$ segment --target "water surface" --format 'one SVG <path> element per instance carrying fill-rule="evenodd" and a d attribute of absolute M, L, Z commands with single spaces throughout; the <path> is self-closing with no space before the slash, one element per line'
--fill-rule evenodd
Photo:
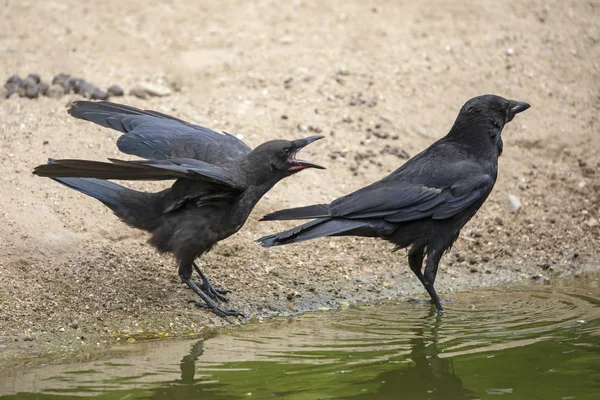
<path fill-rule="evenodd" d="M 110 359 L 94 360 L 82 363 L 40 366 L 26 370 L 13 370 L 0 377 L 0 399 L 52 399 L 75 398 L 128 399 L 236 399 L 240 398 L 335 399 L 600 399 L 600 275 L 558 280 L 552 285 L 534 285 L 512 289 L 490 289 L 457 295 L 457 300 L 447 306 L 447 313 L 440 318 L 426 306 L 402 303 L 306 314 L 297 318 L 280 319 L 223 330 L 210 339 L 190 341 L 159 341 L 133 344 L 135 350 Z"/>

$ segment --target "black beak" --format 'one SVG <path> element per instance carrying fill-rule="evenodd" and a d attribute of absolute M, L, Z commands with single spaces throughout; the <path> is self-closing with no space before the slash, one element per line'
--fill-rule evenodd
<path fill-rule="evenodd" d="M 288 171 L 297 171 L 308 168 L 325 169 L 325 167 L 319 165 L 308 161 L 297 159 L 296 155 L 301 149 L 305 147 L 309 144 L 321 139 L 325 136 L 317 135 L 293 141 L 293 151 L 288 160 L 290 164 Z"/>
<path fill-rule="evenodd" d="M 511 116 L 513 116 L 530 108 L 530 104 L 526 103 L 527 102 L 520 101 L 510 100 L 509 105 L 510 103 L 510 112 Z"/>

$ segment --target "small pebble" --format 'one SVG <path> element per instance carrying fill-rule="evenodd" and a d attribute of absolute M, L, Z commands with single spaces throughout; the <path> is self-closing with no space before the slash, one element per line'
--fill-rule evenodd
<path fill-rule="evenodd" d="M 21 97 L 36 98 L 38 97 L 39 89 L 38 85 L 32 79 L 28 78 L 25 78 L 27 79 L 21 81 L 19 93 L 20 93 Z"/>
<path fill-rule="evenodd" d="M 142 82 L 137 86 L 143 89 L 147 94 L 151 96 L 162 97 L 167 96 L 171 94 L 171 89 L 165 86 L 147 82 Z"/>
<path fill-rule="evenodd" d="M 291 44 L 293 42 L 293 38 L 290 36 L 282 36 L 279 41 L 283 44 Z"/>
<path fill-rule="evenodd" d="M 106 100 L 109 98 L 109 94 L 108 93 L 96 88 L 95 89 L 91 95 L 91 99 L 96 100 Z"/>
<path fill-rule="evenodd" d="M 113 85 L 109 87 L 107 91 L 110 96 L 112 96 L 119 97 L 124 95 L 124 91 L 123 90 L 120 86 L 116 85 Z"/>
<path fill-rule="evenodd" d="M 517 211 L 522 207 L 522 204 L 519 198 L 516 196 L 512 194 L 508 194 L 508 199 L 511 209 L 516 212 Z"/>
<path fill-rule="evenodd" d="M 78 323 L 74 322 L 71 324 L 71 328 L 74 329 L 78 329 L 79 326 Z"/>
<path fill-rule="evenodd" d="M 65 90 L 63 86 L 59 84 L 52 84 L 48 89 L 46 92 L 46 96 L 47 96 L 54 99 L 59 99 L 65 94 Z"/>
<path fill-rule="evenodd" d="M 47 83 L 41 82 L 39 83 L 38 84 L 38 89 L 40 94 L 45 96 L 46 95 L 49 88 L 49 86 Z"/>
<path fill-rule="evenodd" d="M 137 97 L 141 99 L 146 99 L 148 95 L 148 93 L 142 88 L 138 86 L 136 86 L 130 90 L 129 95 L 131 95 Z"/>
<path fill-rule="evenodd" d="M 56 84 L 62 86 L 63 90 L 63 94 L 68 93 L 69 91 L 69 86 L 68 81 L 70 77 L 70 75 L 62 73 L 60 73 L 54 77 L 52 81 L 52 85 Z"/>
<path fill-rule="evenodd" d="M 297 127 L 297 129 L 301 132 L 307 132 L 309 130 L 309 126 L 304 124 L 299 124 Z"/>
<path fill-rule="evenodd" d="M 39 84 L 41 81 L 40 75 L 35 73 L 32 73 L 27 76 L 27 77 L 37 84 Z"/>
<path fill-rule="evenodd" d="M 18 92 L 19 87 L 18 83 L 8 83 L 3 87 L 6 89 L 6 93 L 5 97 L 7 98 L 14 94 Z"/>
<path fill-rule="evenodd" d="M 13 75 L 7 79 L 6 84 L 20 84 L 21 80 L 20 76 L 18 75 Z"/>

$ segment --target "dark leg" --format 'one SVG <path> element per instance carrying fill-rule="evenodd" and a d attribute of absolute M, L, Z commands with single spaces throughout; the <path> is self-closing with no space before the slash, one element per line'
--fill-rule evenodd
<path fill-rule="evenodd" d="M 437 272 L 439 262 L 444 251 L 438 250 L 433 250 L 427 254 L 427 257 L 423 284 L 430 296 L 432 301 L 435 305 L 437 310 L 440 314 L 444 312 L 440 299 L 436 292 L 434 288 L 434 284 Z"/>
<path fill-rule="evenodd" d="M 422 265 L 424 257 L 424 247 L 416 247 L 412 246 L 410 250 L 408 256 L 409 267 L 423 285 L 425 285 L 424 280 L 421 269 L 422 269 Z"/>
<path fill-rule="evenodd" d="M 228 299 L 223 296 L 231 292 L 227 290 L 221 290 L 216 288 L 212 285 L 208 279 L 195 262 L 192 262 L 193 267 L 200 276 L 202 280 L 202 284 L 198 286 L 213 299 L 217 299 L 224 302 L 228 302 Z"/>
<path fill-rule="evenodd" d="M 425 246 L 412 246 L 409 252 L 408 256 L 408 260 L 409 266 L 412 271 L 427 290 L 430 295 L 431 296 L 424 277 L 422 273 L 422 267 L 424 256 Z M 409 302 L 416 303 L 424 304 L 427 302 L 415 299 L 410 299 Z M 432 298 L 432 302 L 434 302 L 433 297 Z"/>
<path fill-rule="evenodd" d="M 179 267 L 179 275 L 183 282 L 187 284 L 203 301 L 191 300 L 198 308 L 206 308 L 212 311 L 217 315 L 221 317 L 232 316 L 243 316 L 243 315 L 233 310 L 222 309 L 212 300 L 210 296 L 203 291 L 191 278 L 192 272 L 192 263 L 181 263 Z"/>

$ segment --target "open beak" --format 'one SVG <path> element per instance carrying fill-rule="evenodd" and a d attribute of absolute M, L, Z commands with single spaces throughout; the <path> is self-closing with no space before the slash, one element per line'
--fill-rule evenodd
<path fill-rule="evenodd" d="M 530 104 L 526 103 L 527 102 L 511 100 L 509 102 L 510 106 L 509 117 L 509 121 L 513 119 L 515 115 L 526 110 L 530 108 Z"/>
<path fill-rule="evenodd" d="M 308 168 L 325 169 L 325 167 L 308 161 L 302 160 L 296 158 L 298 152 L 309 144 L 317 140 L 324 138 L 324 136 L 319 135 L 293 141 L 293 145 L 294 151 L 290 155 L 288 161 L 290 165 L 287 171 L 297 171 Z"/>

